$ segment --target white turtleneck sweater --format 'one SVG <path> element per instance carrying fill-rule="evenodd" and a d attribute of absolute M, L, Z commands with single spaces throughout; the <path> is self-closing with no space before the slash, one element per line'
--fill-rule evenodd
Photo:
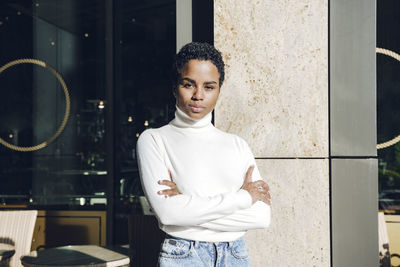
<path fill-rule="evenodd" d="M 192 119 L 177 107 L 174 119 L 168 125 L 155 129 L 148 129 L 142 133 L 137 143 L 137 155 L 140 175 L 142 184 L 145 194 L 157 216 L 160 227 L 164 232 L 176 237 L 192 240 L 212 242 L 232 241 L 242 236 L 248 229 L 267 228 L 270 222 L 270 206 L 260 201 L 252 204 L 252 199 L 249 193 L 241 188 L 249 166 L 255 165 L 252 177 L 253 181 L 262 179 L 257 168 L 254 158 L 246 142 L 238 136 L 220 131 L 211 124 L 211 112 L 199 120 Z M 157 184 L 159 180 L 169 180 L 168 169 L 172 174 L 172 178 L 182 194 L 166 198 L 156 193 L 169 187 Z"/>

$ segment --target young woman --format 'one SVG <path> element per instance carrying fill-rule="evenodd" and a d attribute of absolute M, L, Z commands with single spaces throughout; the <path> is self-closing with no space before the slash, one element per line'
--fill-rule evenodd
<path fill-rule="evenodd" d="M 211 45 L 204 43 L 191 43 L 184 46 L 175 57 L 174 68 L 174 86 L 173 93 L 176 99 L 176 108 L 175 117 L 169 124 L 157 129 L 149 129 L 143 132 L 137 143 L 138 162 L 143 189 L 159 221 L 159 226 L 167 235 L 162 245 L 159 260 L 159 266 L 250 266 L 247 247 L 242 237 L 248 229 L 267 228 L 270 222 L 270 198 L 269 187 L 262 179 L 256 166 L 254 158 L 246 142 L 238 136 L 220 131 L 211 124 L 212 112 L 216 104 L 224 78 L 224 64 L 221 54 Z"/>

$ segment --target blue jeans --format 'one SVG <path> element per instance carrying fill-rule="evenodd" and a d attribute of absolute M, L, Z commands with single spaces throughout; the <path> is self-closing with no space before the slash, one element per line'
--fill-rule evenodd
<path fill-rule="evenodd" d="M 218 267 L 251 267 L 247 246 L 243 238 L 240 238 L 231 242 L 217 242 L 217 243 L 193 241 L 184 239 L 177 238 L 167 235 L 161 247 L 158 263 L 160 267 L 209 267 L 213 266 Z"/>

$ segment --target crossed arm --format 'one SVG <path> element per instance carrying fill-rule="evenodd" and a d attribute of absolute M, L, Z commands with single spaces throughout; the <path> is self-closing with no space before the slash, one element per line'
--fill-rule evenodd
<path fill-rule="evenodd" d="M 252 198 L 252 204 L 258 201 L 262 201 L 269 205 L 270 205 L 270 198 L 271 198 L 269 190 L 269 186 L 263 180 L 252 181 L 252 174 L 254 169 L 254 165 L 251 165 L 248 169 L 246 173 L 244 181 L 241 189 L 248 191 Z M 158 191 L 157 194 L 162 195 L 165 197 L 170 197 L 175 196 L 181 194 L 177 186 L 173 181 L 172 174 L 168 169 L 169 180 L 159 180 L 157 184 L 164 185 L 171 188 Z"/>
<path fill-rule="evenodd" d="M 227 216 L 214 220 L 198 225 L 205 228 L 222 231 L 242 231 L 268 227 L 270 222 L 270 212 L 271 198 L 268 185 L 263 180 L 252 181 L 252 176 L 254 168 L 254 164 L 248 169 L 241 189 L 248 191 L 252 198 L 252 205 L 250 208 L 239 210 Z M 168 171 L 170 179 L 168 180 L 159 180 L 158 183 L 169 187 L 169 189 L 160 190 L 156 193 L 165 197 L 165 198 L 177 196 L 181 194 L 177 186 L 173 181 L 172 175 L 170 171 Z"/>
<path fill-rule="evenodd" d="M 246 174 L 243 185 L 237 192 L 222 194 L 211 197 L 203 197 L 181 194 L 177 189 L 168 170 L 165 165 L 161 156 L 154 136 L 148 132 L 143 133 L 137 144 L 137 151 L 140 174 L 144 191 L 152 207 L 163 225 L 187 226 L 198 226 L 210 229 L 224 231 L 242 231 L 257 228 L 264 228 L 268 226 L 270 221 L 269 188 L 267 184 L 261 180 L 252 182 L 252 174 L 254 167 L 250 167 Z M 170 187 L 165 190 L 165 186 Z"/>

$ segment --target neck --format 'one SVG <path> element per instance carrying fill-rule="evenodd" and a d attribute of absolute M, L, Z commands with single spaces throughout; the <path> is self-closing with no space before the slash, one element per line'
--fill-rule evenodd
<path fill-rule="evenodd" d="M 195 119 L 190 117 L 177 106 L 176 105 L 175 119 L 171 121 L 171 125 L 181 128 L 192 128 L 196 129 L 205 128 L 212 125 L 211 122 L 212 115 L 211 112 L 205 115 L 203 118 L 199 119 Z"/>

